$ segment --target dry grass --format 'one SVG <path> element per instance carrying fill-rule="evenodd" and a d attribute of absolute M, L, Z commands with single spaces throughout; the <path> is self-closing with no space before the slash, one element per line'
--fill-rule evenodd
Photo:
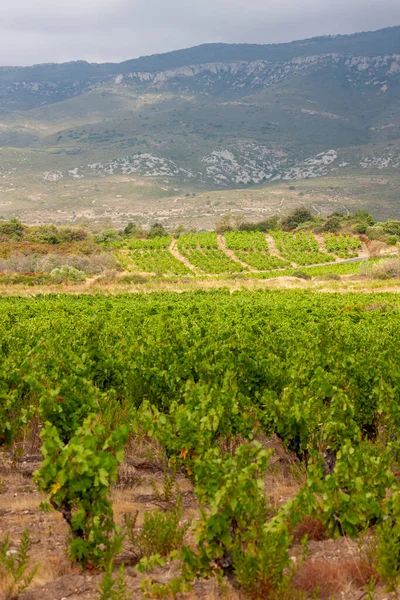
<path fill-rule="evenodd" d="M 318 541 L 322 541 L 326 539 L 325 528 L 323 524 L 318 520 L 314 518 L 310 517 L 305 517 L 299 525 L 298 525 L 293 533 L 293 541 L 298 544 L 306 534 L 309 540 Z"/>
<path fill-rule="evenodd" d="M 360 270 L 363 274 L 373 278 L 374 279 L 400 279 L 400 258 L 395 257 L 383 260 L 371 266 L 367 265 Z"/>
<path fill-rule="evenodd" d="M 292 277 L 281 277 L 274 279 L 245 279 L 241 280 L 227 279 L 222 279 L 166 281 L 159 280 L 136 284 L 123 284 L 117 280 L 106 282 L 96 279 L 79 284 L 68 283 L 60 284 L 30 286 L 21 284 L 0 286 L 0 297 L 16 296 L 29 298 L 37 295 L 62 294 L 80 295 L 85 294 L 94 295 L 100 293 L 106 295 L 129 294 L 147 294 L 157 292 L 174 292 L 179 293 L 198 290 L 228 289 L 232 292 L 243 290 L 261 290 L 265 289 L 282 290 L 302 289 L 325 293 L 344 293 L 349 292 L 372 293 L 378 290 L 385 291 L 400 292 L 400 279 L 372 280 L 352 275 L 347 276 L 343 275 L 340 281 L 332 280 L 321 280 L 317 278 L 310 280 L 302 280 Z"/>
<path fill-rule="evenodd" d="M 373 240 L 375 241 L 368 242 L 367 247 L 369 258 L 373 258 L 378 257 L 387 246 L 384 242 Z"/>
<path fill-rule="evenodd" d="M 369 562 L 365 560 L 355 559 L 347 559 L 334 561 L 322 560 L 312 560 L 308 561 L 302 565 L 295 579 L 294 585 L 298 589 L 311 595 L 317 588 L 319 591 L 319 597 L 321 600 L 330 599 L 341 594 L 343 598 L 353 590 L 362 587 L 369 583 L 371 579 L 375 577 L 374 572 Z"/>

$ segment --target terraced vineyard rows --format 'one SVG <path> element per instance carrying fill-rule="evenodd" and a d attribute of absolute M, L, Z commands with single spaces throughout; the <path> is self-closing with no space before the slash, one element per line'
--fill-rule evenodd
<path fill-rule="evenodd" d="M 358 238 L 349 235 L 343 234 L 336 235 L 327 233 L 328 234 L 324 234 L 324 241 L 328 252 L 333 253 L 340 258 L 344 259 L 356 257 L 358 256 L 358 251 L 361 247 L 362 244 Z"/>
<path fill-rule="evenodd" d="M 249 232 L 233 231 L 225 233 L 223 238 L 225 246 L 219 247 L 217 234 L 213 232 L 182 235 L 176 242 L 169 236 L 155 238 L 151 240 L 133 238 L 126 244 L 115 244 L 118 249 L 117 255 L 123 267 L 128 270 L 148 273 L 186 275 L 193 273 L 190 266 L 207 275 L 246 272 L 248 264 L 252 271 L 265 272 L 280 269 L 333 262 L 338 258 L 344 259 L 357 257 L 362 244 L 358 238 L 348 235 L 324 234 L 323 238 L 327 251 L 321 250 L 319 242 L 313 234 L 301 232 L 296 235 L 279 231 L 270 232 L 280 256 L 271 253 L 265 233 L 259 232 Z M 169 251 L 172 241 L 177 249 L 175 256 Z M 185 265 L 182 257 L 190 262 Z M 226 249 L 233 253 L 229 257 Z"/>
<path fill-rule="evenodd" d="M 301 232 L 296 234 L 281 232 L 283 231 L 272 231 L 271 234 L 275 241 L 278 250 L 283 257 L 301 266 L 316 264 L 327 262 L 331 262 L 335 260 L 330 254 L 320 251 L 318 242 L 314 236 L 310 233 Z"/>
<path fill-rule="evenodd" d="M 240 263 L 235 261 L 228 257 L 226 253 L 218 247 L 217 237 L 217 233 L 202 233 L 198 234 L 193 234 L 183 235 L 178 239 L 177 246 L 180 253 L 188 259 L 190 263 L 205 273 L 209 274 L 232 273 L 240 272 L 246 269 Z"/>
<path fill-rule="evenodd" d="M 122 248 L 116 252 L 117 257 L 124 270 L 130 271 L 159 274 L 160 275 L 187 275 L 191 273 L 190 269 L 173 255 L 169 250 L 172 240 L 172 236 L 164 236 L 151 239 L 132 238 L 124 247 L 121 243 Z"/>
<path fill-rule="evenodd" d="M 236 231 L 226 233 L 225 237 L 227 248 L 231 249 L 240 260 L 257 270 L 261 271 L 290 266 L 289 262 L 270 254 L 265 234 L 261 232 L 242 232 Z"/>

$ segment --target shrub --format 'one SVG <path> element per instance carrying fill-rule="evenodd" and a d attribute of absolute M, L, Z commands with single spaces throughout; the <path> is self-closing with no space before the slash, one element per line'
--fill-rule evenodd
<path fill-rule="evenodd" d="M 125 521 L 127 537 L 130 543 L 130 548 L 137 559 L 155 554 L 165 557 L 169 555 L 171 551 L 181 546 L 183 538 L 190 525 L 190 521 L 182 525 L 180 523 L 183 512 L 181 496 L 179 494 L 172 510 L 164 513 L 158 510 L 151 512 L 145 512 L 143 526 L 137 529 L 136 524 L 138 512 L 132 517 L 128 515 L 125 516 Z"/>
<path fill-rule="evenodd" d="M 26 233 L 25 238 L 27 241 L 34 242 L 52 244 L 57 244 L 61 241 L 58 230 L 56 226 L 52 224 L 45 224 L 29 228 L 28 232 Z"/>
<path fill-rule="evenodd" d="M 292 274 L 294 277 L 306 280 L 311 280 L 312 278 L 309 274 L 304 271 L 303 271 L 297 270 L 299 271 L 294 271 Z"/>
<path fill-rule="evenodd" d="M 281 221 L 281 226 L 282 230 L 287 231 L 291 231 L 295 229 L 299 225 L 306 222 L 310 222 L 314 221 L 314 217 L 310 210 L 303 207 L 300 207 L 296 209 Z"/>
<path fill-rule="evenodd" d="M 387 245 L 392 246 L 396 246 L 400 238 L 396 235 L 392 235 L 388 237 L 387 237 L 386 241 Z"/>
<path fill-rule="evenodd" d="M 168 233 L 163 226 L 159 223 L 153 223 L 155 224 L 151 225 L 150 229 L 147 233 L 146 237 L 150 239 L 152 239 L 156 237 L 164 237 L 169 235 Z"/>
<path fill-rule="evenodd" d="M 18 547 L 16 551 L 10 551 L 10 539 L 8 533 L 0 543 L 0 572 L 9 581 L 5 591 L 5 599 L 11 599 L 16 598 L 29 586 L 37 572 L 39 564 L 28 570 L 29 553 L 31 544 L 30 541 L 29 532 L 26 528 L 23 533 Z"/>
<path fill-rule="evenodd" d="M 72 242 L 83 241 L 87 239 L 89 235 L 85 229 L 76 227 L 60 227 L 58 231 L 60 242 Z"/>
<path fill-rule="evenodd" d="M 258 222 L 252 223 L 245 222 L 240 224 L 238 228 L 239 231 L 258 231 L 265 232 L 278 229 L 278 225 L 279 219 L 276 215 L 269 218 Z"/>
<path fill-rule="evenodd" d="M 24 235 L 25 230 L 25 226 L 16 218 L 12 218 L 9 222 L 0 223 L 0 239 L 10 239 L 17 240 L 21 239 Z"/>
<path fill-rule="evenodd" d="M 360 272 L 374 279 L 381 279 L 400 278 L 400 258 L 388 258 L 380 261 L 372 265 L 361 265 Z"/>
<path fill-rule="evenodd" d="M 218 449 L 209 450 L 202 458 L 196 461 L 193 467 L 196 484 L 196 495 L 203 506 L 209 503 L 209 511 L 202 512 L 197 543 L 197 552 L 184 547 L 182 553 L 184 562 L 183 573 L 188 579 L 198 576 L 206 576 L 216 568 L 222 573 L 233 573 L 238 583 L 250 597 L 265 598 L 278 589 L 282 581 L 284 571 L 290 564 L 288 552 L 290 541 L 286 525 L 278 518 L 268 522 L 269 511 L 264 494 L 264 475 L 271 453 L 262 449 L 261 445 L 255 441 L 254 445 L 246 444 L 239 446 L 234 457 L 230 454 L 221 455 Z"/>
<path fill-rule="evenodd" d="M 118 231 L 115 229 L 107 229 L 100 232 L 100 233 L 95 236 L 95 239 L 96 243 L 107 243 L 116 241 L 120 239 L 120 235 Z"/>
<path fill-rule="evenodd" d="M 123 232 L 126 237 L 138 237 L 142 236 L 143 232 L 143 231 L 141 227 L 131 222 L 124 228 Z"/>
<path fill-rule="evenodd" d="M 56 268 L 51 271 L 51 277 L 55 282 L 60 283 L 67 281 L 71 281 L 76 282 L 84 281 L 86 278 L 85 273 L 74 268 L 69 266 L 64 265 L 60 268 Z"/>
<path fill-rule="evenodd" d="M 341 228 L 341 221 L 339 217 L 335 216 L 332 216 L 328 218 L 323 227 L 324 230 L 330 232 L 334 232 L 332 233 L 339 231 Z"/>
<path fill-rule="evenodd" d="M 35 260 L 33 256 L 27 256 L 21 253 L 16 253 L 7 258 L 0 259 L 0 272 L 11 273 L 29 273 L 35 271 Z"/>

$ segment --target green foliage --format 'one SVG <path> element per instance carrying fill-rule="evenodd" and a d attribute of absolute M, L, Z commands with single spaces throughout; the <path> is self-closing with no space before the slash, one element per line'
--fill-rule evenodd
<path fill-rule="evenodd" d="M 120 239 L 120 235 L 118 231 L 115 229 L 105 229 L 96 235 L 95 238 L 96 243 L 101 244 L 108 244 L 116 241 Z"/>
<path fill-rule="evenodd" d="M 181 402 L 171 402 L 167 413 L 162 412 L 156 407 L 144 402 L 138 416 L 138 421 L 149 435 L 154 436 L 162 446 L 166 448 L 172 464 L 184 464 L 189 470 L 195 457 L 203 455 L 206 451 L 216 445 L 218 441 L 238 435 L 251 439 L 253 435 L 253 428 L 255 424 L 255 409 L 246 408 L 247 403 L 244 397 L 239 391 L 233 379 L 232 374 L 227 373 L 221 385 L 209 386 L 187 382 Z"/>
<path fill-rule="evenodd" d="M 141 227 L 131 222 L 124 228 L 123 232 L 126 237 L 140 237 L 143 233 L 143 231 Z"/>
<path fill-rule="evenodd" d="M 387 490 L 395 488 L 395 479 L 390 469 L 390 451 L 382 452 L 380 447 L 373 447 L 368 442 L 357 446 L 346 440 L 337 451 L 335 465 L 333 471 L 326 474 L 320 457 L 315 457 L 308 467 L 308 479 L 306 491 L 300 495 L 299 502 L 304 502 L 303 506 L 307 506 L 307 494 L 313 493 L 312 500 L 309 496 L 309 506 L 326 526 L 328 531 L 332 535 L 339 535 L 346 534 L 353 537 L 372 523 L 380 522 L 384 517 L 383 506 Z"/>
<path fill-rule="evenodd" d="M 303 223 L 313 221 L 313 215 L 310 210 L 303 207 L 297 208 L 291 213 L 281 221 L 281 227 L 283 231 L 293 231 L 299 225 Z"/>
<path fill-rule="evenodd" d="M 326 231 L 334 233 L 338 232 L 341 228 L 341 219 L 337 216 L 330 216 L 326 221 L 323 227 Z"/>
<path fill-rule="evenodd" d="M 56 226 L 52 224 L 44 224 L 33 227 L 31 227 L 24 237 L 26 241 L 41 243 L 53 244 L 57 244 L 61 242 L 61 238 L 58 230 Z"/>
<path fill-rule="evenodd" d="M 114 524 L 111 503 L 109 498 L 110 486 L 117 479 L 117 469 L 123 457 L 123 447 L 129 434 L 129 425 L 122 426 L 114 431 L 110 437 L 104 440 L 104 428 L 97 423 L 94 415 L 89 415 L 65 444 L 58 433 L 66 430 L 64 424 L 59 428 L 47 420 L 41 436 L 43 441 L 42 451 L 43 457 L 42 465 L 35 475 L 35 481 L 41 491 L 50 495 L 50 503 L 56 510 L 60 511 L 71 529 L 72 540 L 70 546 L 71 560 L 86 564 L 102 565 L 110 554 L 116 542 L 118 532 Z"/>
<path fill-rule="evenodd" d="M 113 572 L 114 562 L 112 559 L 108 565 L 99 585 L 97 600 L 129 600 L 132 594 L 128 591 L 125 579 L 125 568 L 124 563 L 120 566 L 117 579 L 113 579 Z"/>
<path fill-rule="evenodd" d="M 26 228 L 17 218 L 13 218 L 8 221 L 0 223 L 0 238 L 7 239 L 18 240 L 22 238 L 24 234 Z"/>
<path fill-rule="evenodd" d="M 64 265 L 60 268 L 56 268 L 52 270 L 50 274 L 53 281 L 60 283 L 67 281 L 77 282 L 82 281 L 86 279 L 85 273 L 71 266 Z"/>
<path fill-rule="evenodd" d="M 264 495 L 264 475 L 271 452 L 264 451 L 260 444 L 256 442 L 252 445 L 246 444 L 239 446 L 234 456 L 230 455 L 221 455 L 218 449 L 210 449 L 193 465 L 196 485 L 196 494 L 202 506 L 209 505 L 209 511 L 203 510 L 197 539 L 197 552 L 183 547 L 183 573 L 186 580 L 197 576 L 206 576 L 213 572 L 221 574 L 231 572 L 245 592 L 252 597 L 265 598 L 278 589 L 282 579 L 284 570 L 289 566 L 290 561 L 288 551 L 290 540 L 287 528 L 281 520 L 268 521 L 269 511 Z"/>
<path fill-rule="evenodd" d="M 163 483 L 161 491 L 152 477 L 150 481 L 151 486 L 156 497 L 158 501 L 170 502 L 173 496 L 174 492 L 174 488 L 177 487 L 176 476 L 176 470 L 174 464 L 169 474 L 166 464 L 165 466 L 163 476 Z"/>
<path fill-rule="evenodd" d="M 165 512 L 157 510 L 150 512 L 145 512 L 143 524 L 140 528 L 136 526 L 137 516 L 137 512 L 133 516 L 125 515 L 126 534 L 130 544 L 130 549 L 136 559 L 140 559 L 154 555 L 158 555 L 162 557 L 167 557 L 174 550 L 180 547 L 184 536 L 190 526 L 190 521 L 181 525 L 181 521 L 183 512 L 181 495 L 178 495 L 175 503 L 172 509 Z"/>
<path fill-rule="evenodd" d="M 266 232 L 278 229 L 279 216 L 273 216 L 269 218 L 255 223 L 241 223 L 238 228 L 239 230 L 244 231 L 255 231 Z"/>
<path fill-rule="evenodd" d="M 304 232 L 300 232 L 295 234 L 289 233 L 285 233 L 281 231 L 275 231 L 270 233 L 274 238 L 277 247 L 280 253 L 284 258 L 302 266 L 334 261 L 332 256 L 324 252 L 320 251 L 318 242 L 314 236 L 310 233 Z"/>
<path fill-rule="evenodd" d="M 30 553 L 31 543 L 28 529 L 25 529 L 22 535 L 21 540 L 16 550 L 11 549 L 11 541 L 8 533 L 0 542 L 0 572 L 5 577 L 11 579 L 6 591 L 6 598 L 11 600 L 17 598 L 32 582 L 39 568 L 39 563 L 29 569 L 28 564 L 30 557 Z"/>
<path fill-rule="evenodd" d="M 196 495 L 203 510 L 195 548 L 183 549 L 184 570 L 178 587 L 200 574 L 232 576 L 249 595 L 284 595 L 282 586 L 289 568 L 289 528 L 309 514 L 324 524 L 329 534 L 355 536 L 372 523 L 397 522 L 396 481 L 392 471 L 398 461 L 400 421 L 398 295 L 314 295 L 307 292 L 220 291 L 109 297 L 59 295 L 28 299 L 2 298 L 0 305 L 0 335 L 2 422 L 11 424 L 11 438 L 21 434 L 31 414 L 39 414 L 43 425 L 43 464 L 35 478 L 51 505 L 64 515 L 71 527 L 71 556 L 85 564 L 101 565 L 114 553 L 121 539 L 113 520 L 110 493 L 129 428 L 118 424 L 132 422 L 141 432 L 155 437 L 166 453 L 171 471 L 165 471 L 162 500 L 173 499 L 174 472 L 180 469 L 194 482 Z M 264 475 L 270 454 L 251 442 L 261 429 L 265 435 L 277 434 L 302 462 L 306 481 L 298 496 L 277 512 L 269 506 L 264 490 Z M 149 514 L 145 521 L 146 536 L 133 524 L 134 541 L 144 555 L 140 568 L 146 571 L 171 558 L 169 542 L 180 548 L 183 524 L 173 511 Z"/>
<path fill-rule="evenodd" d="M 147 235 L 147 238 L 152 239 L 159 237 L 168 237 L 169 235 L 168 233 L 163 226 L 159 223 L 155 223 L 153 224 L 152 224 L 149 230 L 146 235 Z"/>

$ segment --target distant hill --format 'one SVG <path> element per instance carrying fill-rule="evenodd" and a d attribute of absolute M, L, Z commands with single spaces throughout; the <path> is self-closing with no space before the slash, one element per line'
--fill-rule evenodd
<path fill-rule="evenodd" d="M 84 61 L 23 67 L 0 67 L 0 215 L 23 214 L 29 218 L 46 205 L 47 215 L 69 212 L 79 216 L 96 197 L 96 185 L 118 213 L 118 196 L 131 194 L 134 198 L 138 186 L 153 187 L 149 199 L 197 191 L 270 186 L 327 176 L 348 179 L 348 193 L 352 193 L 351 178 L 396 178 L 400 165 L 400 26 L 373 32 L 323 37 L 275 45 L 231 44 L 208 44 L 188 49 L 126 61 L 119 64 L 91 64 Z M 376 215 L 390 216 L 377 199 L 370 199 Z M 392 211 L 400 217 L 400 204 L 393 202 Z M 62 194 L 58 182 L 67 186 Z"/>

